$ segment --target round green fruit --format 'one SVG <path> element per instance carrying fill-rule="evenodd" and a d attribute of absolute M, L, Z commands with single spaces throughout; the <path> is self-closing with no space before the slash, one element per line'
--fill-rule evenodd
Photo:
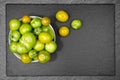
<path fill-rule="evenodd" d="M 17 51 L 17 43 L 15 42 L 11 42 L 9 46 L 10 51 L 14 53 L 18 52 Z"/>
<path fill-rule="evenodd" d="M 82 24 L 82 21 L 77 19 L 73 20 L 71 24 L 72 28 L 76 30 L 77 29 L 81 28 Z"/>
<path fill-rule="evenodd" d="M 34 34 L 30 32 L 26 32 L 28 33 L 23 34 L 21 38 L 20 39 L 20 43 L 24 45 L 28 50 L 29 51 L 33 48 L 36 42 L 36 38 Z"/>
<path fill-rule="evenodd" d="M 40 51 L 38 57 L 39 62 L 41 63 L 45 63 L 49 62 L 51 57 L 50 56 L 50 55 L 47 51 L 43 50 L 44 51 Z"/>
<path fill-rule="evenodd" d="M 42 30 L 46 32 L 50 30 L 50 27 L 48 26 L 42 26 Z"/>
<path fill-rule="evenodd" d="M 57 48 L 57 44 L 53 41 L 50 41 L 52 42 L 46 43 L 45 47 L 46 48 L 44 49 L 50 53 L 54 53 L 55 52 Z"/>
<path fill-rule="evenodd" d="M 28 54 L 30 58 L 34 58 L 37 57 L 37 51 L 35 50 L 30 50 Z"/>
<path fill-rule="evenodd" d="M 19 43 L 17 45 L 17 52 L 20 54 L 24 54 L 28 52 L 27 48 L 23 45 L 23 44 Z"/>
<path fill-rule="evenodd" d="M 16 42 L 19 40 L 21 35 L 20 36 L 20 32 L 16 31 L 11 31 L 10 34 L 10 40 Z"/>
<path fill-rule="evenodd" d="M 33 31 L 32 30 L 32 28 L 30 24 L 22 24 L 19 30 L 20 30 L 20 33 L 23 34 L 27 32 Z"/>
<path fill-rule="evenodd" d="M 44 44 L 39 41 L 38 39 L 34 47 L 34 50 L 39 51 L 43 50 L 44 48 Z"/>
<path fill-rule="evenodd" d="M 41 26 L 41 20 L 38 18 L 33 18 L 30 24 L 31 24 L 33 28 L 36 28 Z"/>
<path fill-rule="evenodd" d="M 20 26 L 20 21 L 18 19 L 14 18 L 15 19 L 11 19 L 9 23 L 10 30 L 14 31 L 12 30 L 18 30 Z"/>
<path fill-rule="evenodd" d="M 34 34 L 39 35 L 40 33 L 41 31 L 42 33 L 42 30 L 39 26 L 38 28 L 34 28 Z"/>

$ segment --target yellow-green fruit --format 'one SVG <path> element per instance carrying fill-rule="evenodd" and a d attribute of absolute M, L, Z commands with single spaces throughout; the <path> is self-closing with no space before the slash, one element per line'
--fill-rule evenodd
<path fill-rule="evenodd" d="M 50 56 L 50 55 L 47 51 L 43 50 L 44 51 L 40 51 L 38 57 L 39 62 L 41 63 L 45 63 L 49 62 L 51 57 Z"/>
<path fill-rule="evenodd" d="M 28 64 L 31 63 L 32 59 L 26 54 L 22 54 L 24 55 L 21 55 L 21 60 L 24 64 Z"/>
<path fill-rule="evenodd" d="M 69 16 L 67 12 L 63 10 L 59 10 L 56 14 L 56 19 L 61 22 L 66 22 L 69 18 Z"/>

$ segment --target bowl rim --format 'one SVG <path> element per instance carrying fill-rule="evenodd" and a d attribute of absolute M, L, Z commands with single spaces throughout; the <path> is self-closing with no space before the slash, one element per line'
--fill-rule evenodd
<path fill-rule="evenodd" d="M 49 24 L 50 27 L 54 33 L 54 42 L 56 42 L 56 35 L 54 30 L 51 24 Z M 21 59 L 21 58 L 19 54 L 17 53 L 13 53 L 20 61 Z M 30 16 L 30 18 L 37 18 L 42 19 L 42 17 L 36 16 Z M 8 42 L 9 40 L 9 46 L 11 41 L 10 42 L 10 37 L 11 29 L 9 32 Z M 35 60 L 30 63 L 33 63 L 38 62 L 38 60 Z M 22 18 L 20 18 L 19 20 L 20 22 Z"/>

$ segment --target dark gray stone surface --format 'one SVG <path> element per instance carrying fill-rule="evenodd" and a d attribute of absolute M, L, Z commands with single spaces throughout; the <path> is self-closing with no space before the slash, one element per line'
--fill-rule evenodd
<path fill-rule="evenodd" d="M 120 80 L 120 3 L 119 5 L 120 1 L 118 0 L 27 0 L 29 1 L 23 0 L 18 0 L 20 1 L 12 0 L 7 1 L 5 0 L 0 0 L 0 80 Z M 115 15 L 115 26 L 116 30 L 115 28 L 116 38 L 115 37 L 116 41 L 116 76 L 44 76 L 40 77 L 42 76 L 34 77 L 7 77 L 6 74 L 6 40 L 5 36 L 6 36 L 5 15 L 6 15 L 5 12 L 5 4 L 7 3 L 34 3 L 32 4 L 38 3 L 36 4 L 41 3 L 46 3 L 46 4 L 50 3 L 55 4 L 53 3 L 66 4 L 71 4 L 78 3 L 76 4 L 82 3 L 86 3 L 88 4 L 93 3 L 91 4 L 96 3 L 113 3 L 117 4 L 114 6 L 116 6 L 115 11 L 116 12 Z"/>
<path fill-rule="evenodd" d="M 79 5 L 75 4 L 61 5 L 60 4 L 54 5 L 42 5 L 38 4 L 34 5 L 33 4 L 27 5 L 18 5 L 20 4 L 15 5 L 11 4 L 7 4 L 6 7 L 6 18 L 7 26 L 9 26 L 8 24 L 10 20 L 11 19 L 15 17 L 20 17 L 25 14 L 43 16 L 47 16 L 51 17 L 52 23 L 53 24 L 51 24 L 56 32 L 57 32 L 58 28 L 62 25 L 67 25 L 70 29 L 70 35 L 66 38 L 62 38 L 56 33 L 56 35 L 58 47 L 57 51 L 50 57 L 52 57 L 50 62 L 44 65 L 42 64 L 36 63 L 27 65 L 23 65 L 9 50 L 9 45 L 7 40 L 7 45 L 7 75 L 12 76 L 18 75 L 18 76 L 22 75 L 27 76 L 46 75 L 50 76 L 51 75 L 55 76 L 56 75 L 60 76 L 62 75 L 66 76 L 71 75 L 82 76 L 80 75 L 86 76 L 90 76 L 90 75 L 94 76 L 98 75 L 99 76 L 108 76 L 113 75 L 115 74 L 114 61 L 114 51 L 115 53 L 114 46 L 114 9 L 115 5 L 92 5 L 84 4 Z M 68 22 L 64 23 L 60 23 L 54 18 L 54 14 L 61 9 L 66 10 L 69 14 L 70 17 Z M 81 19 L 83 23 L 83 25 L 81 29 L 74 31 L 76 30 L 71 29 L 70 24 L 73 19 Z M 9 33 L 9 28 L 7 28 L 7 36 Z M 8 40 L 8 35 L 7 38 Z"/>

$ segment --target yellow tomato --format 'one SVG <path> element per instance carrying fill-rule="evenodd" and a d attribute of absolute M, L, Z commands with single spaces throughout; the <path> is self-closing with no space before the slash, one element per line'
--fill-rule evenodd
<path fill-rule="evenodd" d="M 51 22 L 50 18 L 46 17 L 43 17 L 41 20 L 42 25 L 47 26 L 51 23 Z"/>
<path fill-rule="evenodd" d="M 48 43 L 52 41 L 52 37 L 51 34 L 50 34 L 47 32 L 41 32 L 38 37 L 38 39 L 39 39 L 41 43 Z"/>
<path fill-rule="evenodd" d="M 21 55 L 21 60 L 24 64 L 28 64 L 33 60 L 27 55 L 29 54 L 25 54 Z"/>
<path fill-rule="evenodd" d="M 63 37 L 65 37 L 69 35 L 69 31 L 70 32 L 68 27 L 66 26 L 61 26 L 59 29 L 59 35 Z"/>
<path fill-rule="evenodd" d="M 63 10 L 59 10 L 56 14 L 56 19 L 61 22 L 66 22 L 68 20 L 69 16 L 67 12 Z"/>
<path fill-rule="evenodd" d="M 30 23 L 31 19 L 30 16 L 26 15 L 25 14 L 22 18 L 22 22 L 25 23 Z"/>

